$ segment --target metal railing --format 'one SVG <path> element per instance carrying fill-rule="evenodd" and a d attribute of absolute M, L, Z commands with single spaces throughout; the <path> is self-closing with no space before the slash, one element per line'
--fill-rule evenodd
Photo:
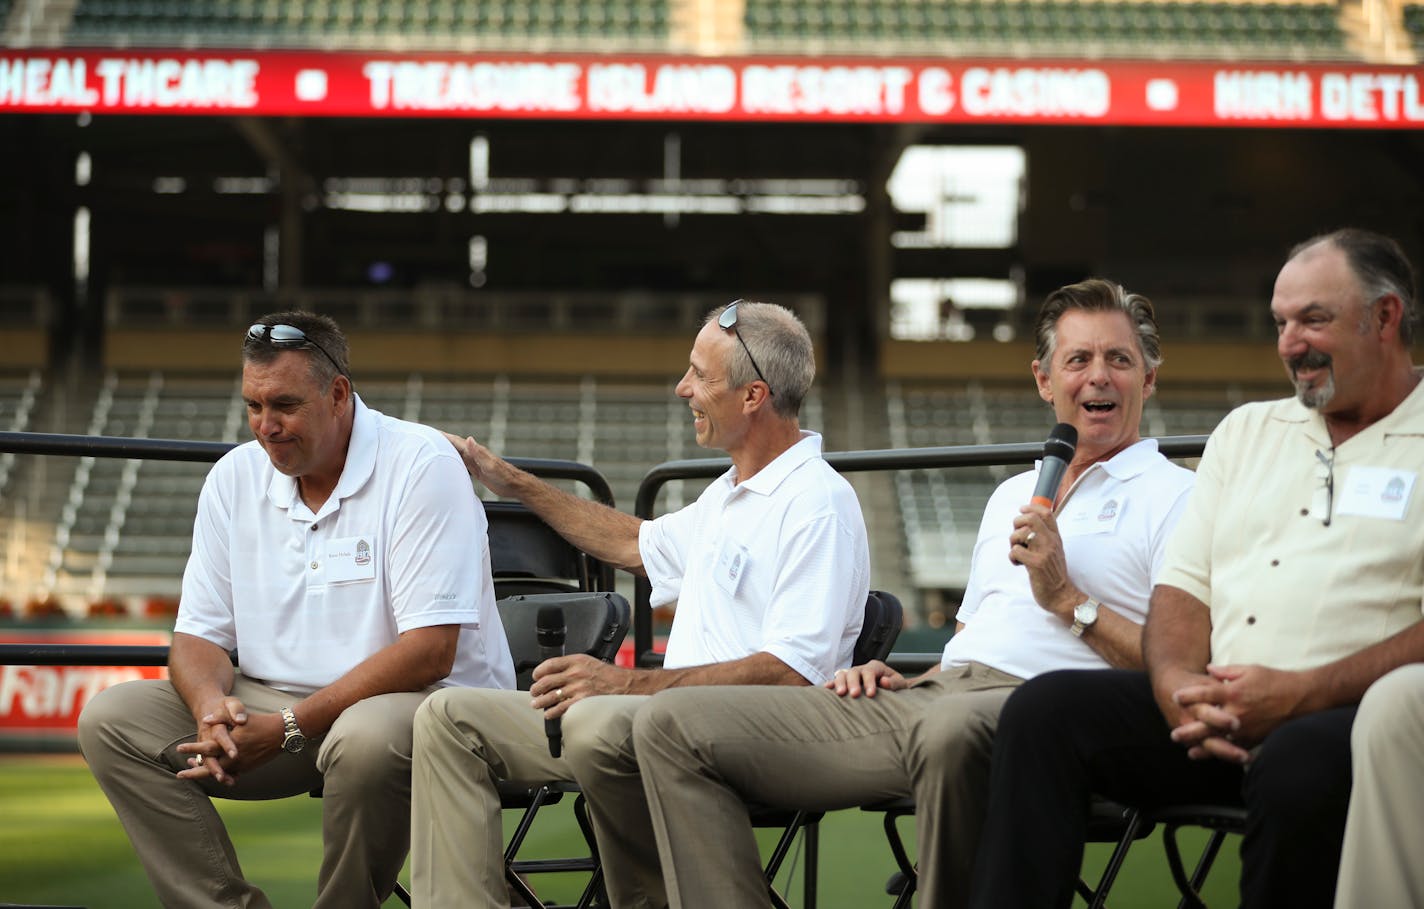
<path fill-rule="evenodd" d="M 825 460 L 840 473 L 886 470 L 977 467 L 1031 464 L 1042 456 L 1042 442 L 986 445 L 872 450 L 824 453 Z M 635 502 L 635 515 L 647 519 L 653 518 L 656 498 L 663 485 L 673 480 L 717 477 L 732 465 L 728 458 L 714 459 L 689 459 L 666 462 L 651 469 L 640 483 Z M 651 584 L 645 577 L 638 577 L 635 586 L 634 643 L 637 664 L 641 666 L 661 666 L 661 654 L 653 651 L 653 626 L 650 600 Z M 1200 457 L 1208 436 L 1191 435 L 1159 438 L 1159 450 L 1169 458 Z M 890 663 L 902 671 L 922 670 L 939 661 L 940 654 L 891 653 Z"/>
<path fill-rule="evenodd" d="M 130 458 L 195 462 L 215 462 L 236 446 L 232 443 L 17 432 L 0 432 L 0 452 L 47 456 Z M 167 664 L 168 647 L 160 645 L 105 645 L 21 643 L 0 645 L 0 665 L 51 666 L 162 666 Z M 547 479 L 571 480 L 583 484 L 595 499 L 610 506 L 615 504 L 611 488 L 606 478 L 591 466 L 566 460 L 511 457 L 509 463 Z M 596 567 L 598 587 L 611 590 L 613 586 L 612 568 L 600 562 Z"/>
<path fill-rule="evenodd" d="M 227 443 L 30 433 L 0 432 L 0 452 L 40 455 L 162 459 L 194 462 L 215 461 L 235 446 Z M 1031 464 L 1043 454 L 1040 442 L 990 445 L 871 450 L 826 453 L 825 460 L 838 472 L 995 466 Z M 0 665 L 116 665 L 149 666 L 166 664 L 167 648 L 159 646 L 31 644 L 0 644 Z M 713 478 L 724 472 L 732 462 L 724 458 L 675 460 L 655 466 L 643 477 L 636 496 L 635 515 L 645 519 L 653 517 L 656 498 L 663 485 L 675 479 Z M 592 467 L 571 461 L 510 457 L 509 463 L 546 478 L 573 480 L 584 484 L 598 501 L 613 505 L 613 495 L 605 477 Z M 651 588 L 646 578 L 638 577 L 635 590 L 634 625 L 635 660 L 638 666 L 660 666 L 661 654 L 654 651 Z M 1208 437 L 1202 435 L 1165 437 L 1159 440 L 1159 450 L 1169 458 L 1189 458 L 1201 455 Z M 939 661 L 939 653 L 892 653 L 890 663 L 903 671 L 920 671 Z"/>

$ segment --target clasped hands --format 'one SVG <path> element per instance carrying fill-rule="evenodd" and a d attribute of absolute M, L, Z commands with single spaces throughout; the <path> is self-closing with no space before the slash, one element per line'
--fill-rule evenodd
<path fill-rule="evenodd" d="M 1176 710 L 1168 715 L 1173 741 L 1187 748 L 1189 757 L 1197 760 L 1218 759 L 1244 765 L 1251 760 L 1251 749 L 1282 723 L 1297 715 L 1307 690 L 1301 673 L 1272 669 L 1257 665 L 1225 665 L 1207 664 L 1205 674 L 1185 672 L 1171 680 L 1171 701 Z"/>
<path fill-rule="evenodd" d="M 285 729 L 281 715 L 277 713 L 250 714 L 239 699 L 231 696 L 224 698 L 200 718 L 197 740 L 178 744 L 176 751 L 189 756 L 188 767 L 176 773 L 178 778 L 196 780 L 211 779 L 228 786 L 235 785 L 237 774 L 260 766 L 280 751 Z"/>

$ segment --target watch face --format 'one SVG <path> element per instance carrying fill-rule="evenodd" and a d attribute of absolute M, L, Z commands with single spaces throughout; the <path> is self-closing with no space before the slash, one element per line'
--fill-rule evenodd
<path fill-rule="evenodd" d="M 1085 625 L 1092 624 L 1096 619 L 1098 610 L 1096 603 L 1090 601 L 1081 604 L 1074 608 L 1074 619 L 1078 622 Z"/>
<path fill-rule="evenodd" d="M 286 736 L 283 742 L 283 749 L 290 753 L 298 753 L 304 748 L 306 741 L 305 736 L 300 733 L 294 733 Z"/>

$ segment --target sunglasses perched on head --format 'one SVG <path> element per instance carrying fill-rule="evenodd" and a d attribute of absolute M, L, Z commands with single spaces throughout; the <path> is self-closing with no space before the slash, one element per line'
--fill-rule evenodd
<path fill-rule="evenodd" d="M 345 371 L 323 347 L 308 337 L 304 331 L 294 326 L 286 324 L 267 325 L 262 323 L 254 323 L 247 331 L 246 338 L 252 341 L 267 343 L 277 349 L 298 349 L 310 347 L 320 351 L 332 364 L 339 374 L 345 375 Z"/>
<path fill-rule="evenodd" d="M 767 386 L 768 394 L 774 395 L 774 391 L 760 369 L 739 331 L 735 330 L 738 320 L 737 308 L 741 300 L 737 300 L 727 306 L 718 318 L 719 327 L 724 330 L 731 331 L 741 344 L 749 359 L 759 379 Z"/>

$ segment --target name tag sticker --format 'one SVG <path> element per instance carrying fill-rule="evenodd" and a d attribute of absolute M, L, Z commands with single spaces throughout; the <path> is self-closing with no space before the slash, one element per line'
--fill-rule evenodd
<path fill-rule="evenodd" d="M 749 554 L 747 548 L 733 541 L 727 540 L 723 544 L 719 553 L 714 571 L 714 580 L 717 586 L 729 596 L 734 596 L 749 565 Z"/>
<path fill-rule="evenodd" d="M 328 583 L 340 583 L 375 579 L 376 567 L 375 537 L 372 535 L 333 539 L 328 542 L 325 563 L 325 575 Z"/>
<path fill-rule="evenodd" d="M 1080 536 L 1111 533 L 1115 531 L 1126 500 L 1118 494 L 1098 502 L 1070 503 L 1069 507 L 1056 518 L 1061 534 L 1065 536 Z"/>
<path fill-rule="evenodd" d="M 1362 466 L 1352 466 L 1336 492 L 1338 514 L 1402 521 L 1405 517 L 1417 473 L 1393 468 Z"/>

